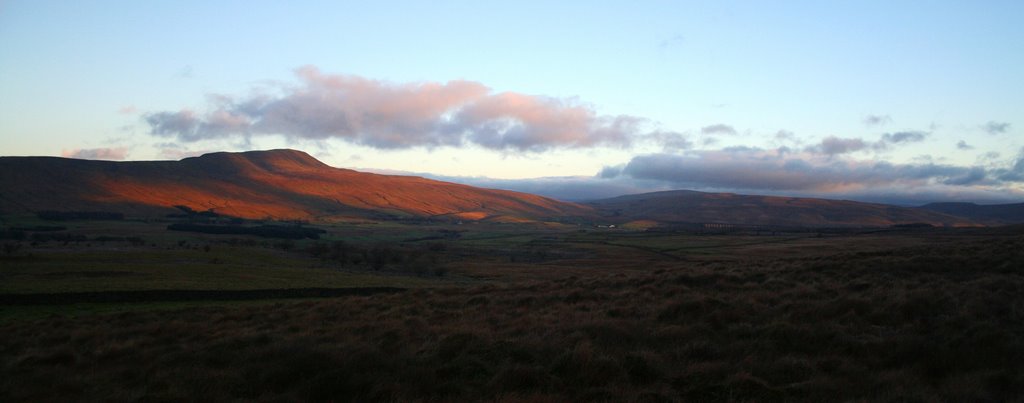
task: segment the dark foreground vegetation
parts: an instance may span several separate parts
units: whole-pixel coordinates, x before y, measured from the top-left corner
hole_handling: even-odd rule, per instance
[[[468,260],[449,264],[455,275],[435,285],[398,292],[240,306],[222,305],[166,311],[137,310],[105,315],[61,316],[6,322],[0,326],[0,401],[254,401],[849,401],[1020,401],[1024,395],[1024,237],[1019,230],[967,235],[928,231],[920,233],[808,239],[742,238],[744,248],[715,253],[711,248],[679,247],[677,239],[607,235],[587,245],[581,234],[532,236],[521,244],[533,248],[581,248],[583,258],[546,260],[522,264],[484,249],[484,245],[511,245],[515,238],[495,236],[438,251],[466,255]],[[704,237],[691,242],[731,242],[729,238]],[[308,251],[297,247],[294,255],[309,258]],[[472,248],[486,252],[474,257]]]

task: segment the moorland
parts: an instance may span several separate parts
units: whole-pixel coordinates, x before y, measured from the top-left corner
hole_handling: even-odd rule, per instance
[[[1021,396],[1024,350],[1024,237],[1020,228],[894,228],[879,230],[780,232],[724,231],[654,231],[572,225],[356,223],[322,224],[316,240],[173,231],[161,220],[81,220],[54,222],[23,216],[5,218],[8,240],[0,276],[0,396],[9,401],[105,400],[565,401],[782,400],[1014,400]],[[309,292],[316,289],[352,291],[327,295]]]
[[[3,160],[5,164],[33,163],[55,186],[25,179],[29,170],[4,170],[4,193],[0,223],[0,401],[610,401],[1020,401],[1024,389],[1024,230],[985,210],[985,222],[947,212],[850,202],[686,192],[624,197],[588,204],[569,203],[512,192],[483,190],[419,178],[379,177],[315,166],[299,154],[254,154],[192,160],[194,171],[176,171],[170,162],[145,165],[91,164],[86,170],[47,168],[47,160]],[[148,170],[173,172],[182,192],[149,193],[146,180],[119,189],[112,185]],[[358,199],[323,200],[322,195],[344,192],[356,184]],[[419,199],[399,183],[432,190]],[[74,186],[61,178],[74,177],[75,183],[108,184],[106,188]],[[739,212],[734,224],[722,220],[729,211]]]

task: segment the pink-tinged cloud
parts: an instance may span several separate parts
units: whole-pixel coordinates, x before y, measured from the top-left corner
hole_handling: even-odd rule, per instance
[[[459,80],[442,83],[431,82],[398,84],[348,75],[324,74],[314,67],[308,66],[295,70],[301,84],[283,89],[278,94],[249,96],[243,98],[219,97],[210,110],[200,113],[190,110],[150,113],[145,118],[154,135],[176,138],[188,142],[214,138],[261,135],[283,135],[290,138],[319,139],[337,138],[358,144],[385,149],[472,145],[498,150],[541,151],[552,148],[576,148],[603,145],[627,145],[638,135],[645,120],[630,116],[600,116],[590,107],[577,101],[509,92],[495,93],[489,88],[477,82]]]
[[[132,105],[127,105],[119,108],[118,111],[119,114],[131,115],[136,113],[137,111],[136,107]]]
[[[99,160],[108,160],[121,161],[126,159],[129,151],[123,147],[117,147],[115,148],[104,148],[80,149],[62,150],[61,155],[67,158]]]

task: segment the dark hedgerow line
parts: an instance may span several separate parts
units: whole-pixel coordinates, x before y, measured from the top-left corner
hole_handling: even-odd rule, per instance
[[[209,300],[213,301],[306,298],[353,296],[364,296],[376,294],[402,292],[405,288],[391,287],[355,287],[351,288],[302,288],[280,289],[228,290],[141,290],[61,293],[11,294],[0,294],[0,305],[46,305],[80,303],[141,302],[174,301],[196,301]]]

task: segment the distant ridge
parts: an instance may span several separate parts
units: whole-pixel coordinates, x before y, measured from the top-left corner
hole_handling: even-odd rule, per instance
[[[1019,224],[1024,222],[1024,203],[988,205],[979,205],[974,203],[954,202],[949,203],[932,203],[919,207],[923,209],[968,218],[975,221],[989,225]]]
[[[246,218],[325,220],[349,218],[443,218],[457,220],[531,221],[593,214],[590,207],[519,192],[485,189],[416,177],[372,174],[331,167],[303,152],[294,150],[271,150],[234,153],[220,152],[174,161],[111,162],[50,157],[0,157],[0,212],[18,212],[86,210],[118,211],[133,214],[164,214],[177,211],[176,206]]]
[[[981,223],[996,225],[1024,221],[1024,205],[980,206],[967,203],[943,203],[914,208],[839,200],[712,193],[684,190],[628,195],[581,204],[565,202],[526,193],[481,188],[411,176],[383,175],[331,167],[302,151],[284,150],[210,153],[177,161],[114,162],[50,157],[0,157],[0,213],[27,213],[45,211],[101,211],[154,216],[181,212],[176,206],[243,218],[330,221],[353,219],[436,219],[454,221],[527,222],[559,220],[632,224],[636,228],[684,223],[700,223],[792,227],[883,227],[905,224],[927,224],[937,226],[969,226]]]
[[[733,194],[729,193],[710,193],[688,190],[677,190],[623,196],[589,202],[607,218],[621,221],[648,220],[664,223],[714,223],[748,225],[796,227],[883,227],[902,224],[927,224],[937,226],[966,226],[975,225],[972,220],[932,211],[888,205],[839,200]]]

